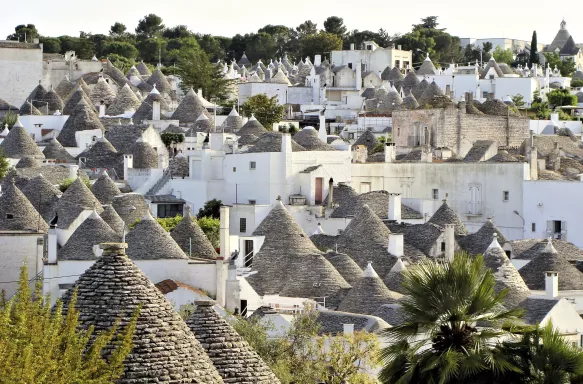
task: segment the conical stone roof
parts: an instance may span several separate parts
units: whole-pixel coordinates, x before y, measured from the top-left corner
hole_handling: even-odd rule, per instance
[[[111,204],[104,206],[104,210],[100,215],[103,220],[107,223],[118,236],[123,233],[124,225],[121,218],[115,210]],[[126,234],[129,230],[125,224],[126,230]]]
[[[261,135],[267,131],[259,121],[252,115],[247,122],[236,132],[238,136],[253,135],[257,137],[261,136]]]
[[[42,164],[37,158],[30,156],[23,156],[18,162],[15,166],[15,168],[19,169],[28,168],[37,168],[41,166]]]
[[[169,96],[172,92],[172,88],[166,77],[159,68],[156,68],[152,74],[150,75],[146,81],[149,84],[156,87],[159,92],[168,94]]]
[[[306,149],[310,151],[335,151],[336,149],[328,144],[323,142],[319,137],[318,132],[315,128],[311,127],[306,127],[299,131],[293,136],[293,140],[300,145]]]
[[[140,75],[145,76],[150,76],[151,74],[151,72],[147,66],[143,61],[140,61],[140,62],[136,64],[136,68],[140,74]]]
[[[90,89],[84,79],[82,77],[78,79],[76,83],[76,87],[80,87],[86,95],[89,95],[90,91]]]
[[[181,153],[178,153],[175,157],[170,160],[169,165],[173,177],[184,178],[189,176],[189,162],[187,157]]]
[[[19,115],[23,116],[28,115],[32,115],[39,116],[43,114],[28,100],[26,100],[22,105],[20,109],[19,110]]]
[[[91,215],[86,218],[77,228],[69,238],[63,247],[59,249],[57,256],[59,260],[95,260],[100,253],[99,244],[120,241],[121,234],[116,234],[108,224],[94,211]]]
[[[127,111],[132,110],[136,111],[139,107],[141,103],[129,86],[126,84],[121,88],[113,101],[109,106],[107,110],[107,114],[111,116],[120,115]]]
[[[212,117],[208,111],[204,107],[200,99],[193,89],[191,88],[185,96],[172,115],[172,119],[177,120],[182,124],[195,123],[201,114],[203,114],[210,120],[208,121],[213,121]]]
[[[114,168],[121,159],[117,151],[114,147],[105,137],[101,137],[86,151],[85,151],[83,155],[86,159],[85,164],[87,168],[104,168],[109,169]]]
[[[188,383],[201,383],[218,384],[223,382],[205,352],[188,327],[164,296],[130,259],[126,256],[123,248],[125,244],[106,243],[101,245],[103,253],[92,266],[81,275],[74,285],[63,297],[64,309],[65,313],[75,289],[77,293],[76,307],[79,312],[80,326],[85,329],[94,326],[96,331],[108,331],[119,319],[122,329],[128,324],[134,312],[140,307],[140,313],[133,338],[133,348],[124,362],[124,373],[117,382],[121,384]]]
[[[185,253],[187,255],[194,258],[200,258],[213,260],[217,258],[217,253],[209,240],[198,224],[193,219],[190,212],[190,205],[185,205],[186,212],[183,218],[171,233],[171,236]]]
[[[280,382],[269,367],[253,349],[213,308],[215,301],[195,301],[196,308],[186,322],[208,355],[221,376],[226,383],[280,384]]]
[[[418,77],[417,76],[414,71],[409,71],[403,80],[401,84],[402,88],[403,86],[403,91],[406,93],[413,90],[420,82]]]
[[[102,206],[82,180],[78,177],[67,189],[59,200],[57,206],[58,221],[57,226],[64,229],[69,227],[69,226],[79,215],[83,210],[95,210],[100,214],[103,210]]]
[[[374,263],[379,273],[384,276],[392,267],[396,261],[396,258],[389,255],[387,248],[390,231],[387,227],[368,205],[364,205],[338,238],[339,249],[349,254],[358,265],[362,268],[366,268],[369,262]]]
[[[412,92],[409,90],[406,97],[403,100],[403,106],[404,106],[408,109],[415,109],[419,107],[419,104]]]
[[[354,261],[350,256],[344,253],[340,253],[329,250],[323,255],[334,267],[349,284],[354,285],[363,275],[363,271]]]
[[[378,142],[374,134],[371,130],[367,130],[361,134],[356,141],[352,146],[353,151],[358,145],[363,145],[367,147],[367,151],[369,155],[373,152]]]
[[[395,67],[393,67],[390,71],[389,75],[387,80],[391,81],[396,88],[400,88],[404,79],[404,77],[399,68]]]
[[[508,241],[495,225],[491,219],[488,219],[484,224],[477,232],[461,237],[457,239],[458,245],[471,255],[483,254],[489,247],[492,243],[493,236],[496,235],[497,242],[503,245],[508,242]]]
[[[369,315],[375,313],[383,304],[395,304],[403,295],[389,290],[384,284],[369,262],[361,278],[353,285],[353,287],[341,303],[338,309],[340,311]]]
[[[0,149],[5,157],[10,158],[21,158],[27,156],[34,157],[40,159],[44,159],[45,157],[28,132],[18,121],[12,128],[8,134],[0,144]]]
[[[43,101],[47,103],[48,111],[48,112],[51,116],[53,114],[57,111],[62,111],[64,105],[62,100],[58,94],[51,88],[45,95]]]
[[[151,260],[174,259],[187,259],[186,255],[170,235],[158,223],[148,212],[139,223],[136,224],[133,230],[129,232],[126,236],[128,247],[128,255],[131,259],[138,260]]]
[[[404,276],[404,272],[407,269],[402,259],[398,258],[396,262],[389,272],[385,277],[383,281],[389,290],[402,294],[407,294],[407,293],[403,286]]]
[[[75,89],[68,98],[65,102],[62,113],[65,115],[72,115],[79,102],[83,99],[88,106],[96,113],[96,110],[88,96],[85,92],[81,86],[77,85]]]
[[[545,272],[550,271],[558,272],[558,280],[559,290],[579,290],[583,289],[583,274],[574,266],[568,261],[564,255],[558,253],[554,247],[550,238],[547,244],[543,250],[527,264],[518,271],[526,284],[531,290],[545,290]]]
[[[389,77],[391,72],[391,68],[392,67],[388,66],[382,71],[381,76],[381,80],[389,80]]]
[[[425,90],[429,85],[428,81],[425,79],[423,79],[419,84],[412,89],[412,92],[414,96],[417,100],[422,96]]]
[[[233,107],[231,111],[221,126],[224,130],[226,132],[230,133],[234,132],[238,130],[242,127],[242,119],[238,112],[236,111],[234,107]]]
[[[108,84],[103,77],[100,77],[96,84],[89,95],[90,100],[92,101],[93,105],[99,105],[103,102],[108,107],[114,100],[116,96],[115,93]]]
[[[362,97],[366,99],[370,99],[375,97],[376,93],[376,88],[372,84],[371,82],[362,93],[361,96]]]
[[[150,208],[143,195],[133,192],[129,193],[124,193],[117,196],[113,199],[112,205],[117,213],[125,222],[127,226],[132,225],[145,216],[150,212]]]
[[[504,290],[509,290],[504,299],[504,305],[509,308],[516,308],[532,294],[521,277],[517,269],[511,262],[497,240],[496,234],[494,234],[492,242],[484,254],[484,263],[486,267],[491,269],[494,274],[496,280],[495,291],[497,294]]]
[[[112,203],[114,197],[122,193],[109,176],[107,171],[103,171],[103,172],[100,176],[92,186],[91,191],[101,204],[106,205]]]
[[[97,115],[82,97],[78,104],[72,112],[70,117],[66,121],[57,138],[62,145],[66,147],[77,147],[77,141],[76,143],[75,133],[81,131],[98,129],[104,132],[105,130]]]
[[[66,100],[72,92],[75,87],[75,83],[72,82],[67,79],[63,79],[57,86],[55,89],[56,92],[62,100]]]
[[[33,231],[44,232],[48,231],[48,225],[26,197],[14,183],[14,179],[11,179],[8,183],[4,183],[2,194],[0,197],[0,230],[7,230]]]
[[[333,266],[328,262],[293,218],[280,201],[279,201],[253,233],[253,236],[266,236],[263,244],[258,253],[254,255],[252,268],[259,273],[246,278],[259,295],[272,294],[278,294],[289,297],[327,297],[327,304],[333,307],[350,286]],[[290,274],[292,270],[297,272]]]
[[[59,162],[74,162],[75,160],[66,150],[60,143],[56,138],[52,138],[48,145],[44,147],[43,152],[45,158],[49,159],[53,159]]]
[[[31,101],[33,105],[34,105],[38,108],[43,107],[45,107],[45,104],[41,102],[43,101],[46,95],[47,91],[42,85],[39,80],[39,83],[31,92],[27,98],[27,100]]]
[[[443,93],[440,87],[433,81],[423,92],[423,93],[418,99],[419,105],[424,106],[431,103],[435,97],[442,96],[443,96]]]
[[[62,193],[41,174],[31,179],[22,190],[22,192],[47,223],[51,221],[55,214],[58,201]]]
[[[437,71],[435,67],[429,57],[430,56],[427,56],[418,70],[416,71],[417,75],[423,76],[432,75],[436,75]]]
[[[428,222],[439,226],[445,228],[445,224],[453,224],[455,227],[455,235],[460,236],[467,235],[467,231],[464,225],[452,208],[447,204],[447,200],[443,200],[443,203],[430,219]]]
[[[197,119],[194,125],[191,129],[195,132],[203,132],[208,133],[212,131],[214,131],[209,120],[203,112]]]
[[[138,169],[158,168],[158,155],[155,149],[147,142],[140,138],[134,145],[132,149],[133,158],[133,167]]]
[[[164,99],[159,92],[153,90],[148,95],[142,102],[138,108],[133,115],[132,118],[135,123],[140,123],[145,120],[153,120],[153,101],[159,101],[160,105],[161,114],[166,111],[170,111],[170,108]],[[161,115],[161,119],[163,116]]]

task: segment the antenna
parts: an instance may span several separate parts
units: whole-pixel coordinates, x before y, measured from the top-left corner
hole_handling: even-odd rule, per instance
[[[159,61],[159,65],[161,65],[161,45],[159,48],[159,53],[158,57],[159,55],[158,59],[159,57],[158,63]]]

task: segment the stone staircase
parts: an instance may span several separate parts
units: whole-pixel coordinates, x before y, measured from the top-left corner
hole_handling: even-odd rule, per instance
[[[156,195],[166,184],[171,178],[171,174],[170,169],[166,169],[163,174],[161,178],[150,188],[146,194],[148,196]]]

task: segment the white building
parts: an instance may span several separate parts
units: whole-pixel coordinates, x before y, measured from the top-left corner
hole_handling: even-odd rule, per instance
[[[43,78],[43,69],[42,44],[37,43],[22,43],[14,41],[0,41],[0,98],[17,107],[20,107],[33,89],[39,84]]]

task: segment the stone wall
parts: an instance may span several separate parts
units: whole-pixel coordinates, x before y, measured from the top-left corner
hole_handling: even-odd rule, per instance
[[[454,108],[436,109],[401,111],[393,112],[393,139],[399,147],[408,147],[417,146],[429,143],[435,148],[440,147],[448,147],[462,157],[468,152],[474,142],[478,140],[492,140],[501,146],[520,146],[529,136],[529,119],[521,117],[512,117],[485,115],[466,114],[464,110]]]
[[[0,45],[0,98],[13,105],[19,108],[24,102],[30,93],[39,83],[43,78],[42,46],[38,45],[21,43],[4,43],[4,45]]]

